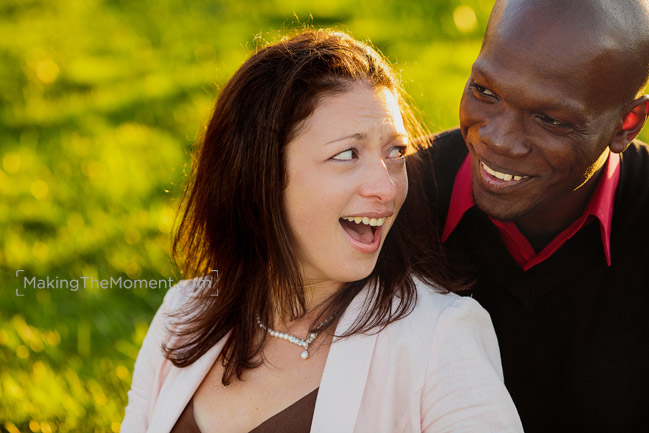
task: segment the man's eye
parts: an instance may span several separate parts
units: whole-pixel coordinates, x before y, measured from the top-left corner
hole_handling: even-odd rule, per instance
[[[536,116],[544,123],[548,125],[556,127],[561,127],[566,126],[568,125],[564,122],[548,115],[541,114]]]
[[[400,159],[405,158],[405,157],[407,150],[407,146],[403,145],[404,146],[396,146],[392,148],[388,154],[388,158],[395,159]]]
[[[333,156],[332,159],[340,161],[348,161],[354,159],[355,155],[353,149],[348,149]]]
[[[495,93],[485,87],[473,82],[471,86],[479,93],[485,96],[492,97],[496,97]]]

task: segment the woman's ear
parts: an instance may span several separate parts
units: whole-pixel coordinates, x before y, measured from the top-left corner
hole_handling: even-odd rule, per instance
[[[644,95],[627,105],[625,109],[625,113],[621,121],[621,128],[614,137],[609,146],[611,151],[617,153],[623,152],[634,138],[640,133],[646,121],[649,114],[649,95]]]

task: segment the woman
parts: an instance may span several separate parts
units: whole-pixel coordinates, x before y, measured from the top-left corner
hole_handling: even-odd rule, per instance
[[[404,157],[417,126],[389,66],[374,50],[344,34],[327,31],[308,31],[257,51],[236,73],[221,92],[194,165],[192,180],[186,190],[185,209],[173,249],[183,258],[186,275],[210,277],[185,281],[170,290],[156,315],[137,359],[122,432],[314,432],[523,431],[515,409],[504,387],[496,339],[488,315],[471,299],[442,293],[411,277],[409,247],[417,240],[413,228],[399,226],[395,219],[407,193],[408,184]],[[433,270],[425,277],[445,283],[443,273]]]

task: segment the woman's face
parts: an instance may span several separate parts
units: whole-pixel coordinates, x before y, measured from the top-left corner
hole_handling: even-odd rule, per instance
[[[369,276],[375,265],[383,242],[407,194],[408,184],[404,156],[408,140],[396,96],[384,87],[374,88],[365,83],[354,83],[343,93],[323,98],[310,117],[306,119],[298,134],[286,147],[288,184],[284,194],[284,204],[289,226],[294,237],[295,249],[305,283],[338,285]]]

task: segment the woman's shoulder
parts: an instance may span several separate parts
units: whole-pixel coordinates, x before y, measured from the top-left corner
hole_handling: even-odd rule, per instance
[[[213,280],[208,277],[197,277],[192,279],[181,280],[169,289],[166,293],[161,307],[169,311],[177,311],[182,309],[182,307],[188,305],[193,300],[200,296],[213,296],[209,293],[212,293],[211,286],[213,284]]]
[[[193,278],[195,279],[181,280],[169,289],[165,295],[162,305],[164,306],[166,310],[172,311],[180,308],[200,293],[203,288],[209,283],[209,280],[202,278]]]
[[[412,346],[410,350],[418,353],[421,358],[428,358],[427,353],[433,345],[437,345],[439,341],[457,338],[466,339],[467,335],[488,333],[494,329],[489,315],[483,307],[471,297],[464,297],[447,291],[435,285],[428,284],[416,278],[413,278],[416,286],[417,297],[416,302],[409,314],[401,319],[391,323],[379,333],[384,334],[383,338],[393,341],[397,340]]]
[[[417,279],[413,279],[416,285],[417,297],[415,304],[409,315],[392,323],[378,333],[376,352],[381,359],[391,360],[384,365],[401,365],[405,368],[395,373],[399,380],[404,380],[404,375],[409,375],[416,386],[424,386],[430,374],[434,375],[442,365],[454,365],[466,357],[486,359],[497,373],[500,365],[497,342],[489,314],[479,303],[470,297],[463,297]]]
[[[470,346],[474,345],[489,348],[490,357],[492,357],[491,348],[497,348],[497,342],[490,317],[486,310],[476,301],[470,297],[464,297],[447,291],[435,285],[430,285],[420,280],[415,278],[417,297],[415,305],[409,314],[403,318],[392,323],[379,333],[379,339],[383,341],[400,341],[403,348],[408,347],[407,351],[413,355],[413,365],[418,364],[422,369],[433,352],[458,353],[457,346]]]
[[[192,308],[192,302],[197,296],[206,294],[204,289],[210,284],[210,280],[203,278],[193,278],[195,279],[181,280],[167,291],[161,304],[153,320],[152,325],[157,325],[159,329],[161,338],[166,341],[170,338],[177,323],[185,321],[190,316],[199,312]]]
[[[430,326],[437,322],[441,318],[458,322],[482,322],[487,319],[490,323],[489,315],[483,307],[476,301],[472,298],[467,296],[460,296],[456,293],[452,293],[436,285],[429,284],[419,279],[414,278],[417,294],[417,301],[412,313],[408,316],[409,320]]]

